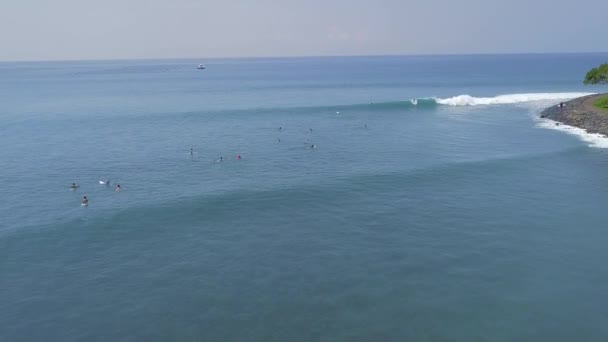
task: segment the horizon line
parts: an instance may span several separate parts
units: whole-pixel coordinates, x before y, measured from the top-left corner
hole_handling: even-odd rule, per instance
[[[364,54],[342,55],[287,55],[265,56],[239,56],[211,57],[141,57],[127,58],[69,59],[35,59],[13,60],[0,60],[0,63],[30,63],[53,62],[99,62],[122,61],[143,61],[166,60],[192,60],[196,59],[213,60],[263,59],[289,59],[312,58],[335,58],[344,57],[348,58],[365,57],[438,57],[443,56],[447,57],[454,56],[487,56],[548,55],[581,55],[608,54],[608,51],[593,51],[571,52],[480,52],[466,53],[422,53],[402,54],[398,53],[394,54]]]

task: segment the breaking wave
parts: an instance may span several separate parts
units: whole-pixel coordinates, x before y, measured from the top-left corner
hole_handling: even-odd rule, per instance
[[[438,105],[453,106],[469,106],[492,105],[502,105],[534,102],[543,101],[554,101],[567,100],[594,94],[595,93],[571,92],[566,92],[562,93],[534,93],[512,94],[499,95],[494,97],[476,97],[465,94],[447,98],[430,97],[416,98],[405,101],[382,102],[365,104],[342,105],[330,107],[333,109],[340,110],[398,110],[418,108],[431,108]]]
[[[557,100],[565,100],[594,94],[590,93],[566,92],[568,93],[538,93],[516,94],[509,94],[492,97],[475,97],[468,95],[461,95],[443,99],[439,98],[435,99],[438,104],[453,106],[465,106],[488,105],[513,104],[538,101]]]

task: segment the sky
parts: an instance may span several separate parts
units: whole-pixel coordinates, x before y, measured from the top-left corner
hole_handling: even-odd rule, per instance
[[[0,0],[0,61],[108,59],[241,57],[353,55],[513,53],[574,52],[608,52],[607,0],[367,0],[224,0]]]

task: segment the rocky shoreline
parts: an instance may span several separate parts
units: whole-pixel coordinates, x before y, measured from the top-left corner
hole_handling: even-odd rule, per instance
[[[608,111],[604,111],[593,106],[595,100],[608,94],[596,94],[582,97],[571,100],[555,106],[550,107],[541,112],[541,118],[546,118],[568,125],[584,129],[590,133],[598,133],[608,136]]]

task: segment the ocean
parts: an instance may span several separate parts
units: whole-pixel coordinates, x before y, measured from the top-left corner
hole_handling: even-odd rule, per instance
[[[608,299],[608,247],[608,139],[538,118],[541,109],[587,93],[608,92],[608,86],[582,86],[585,71],[608,60],[608,54],[544,54],[534,55],[414,56],[49,62],[0,62],[0,273],[0,341],[608,341],[608,317],[604,300]],[[83,195],[89,198],[89,206],[80,206]],[[112,186],[98,184],[108,178]]]

